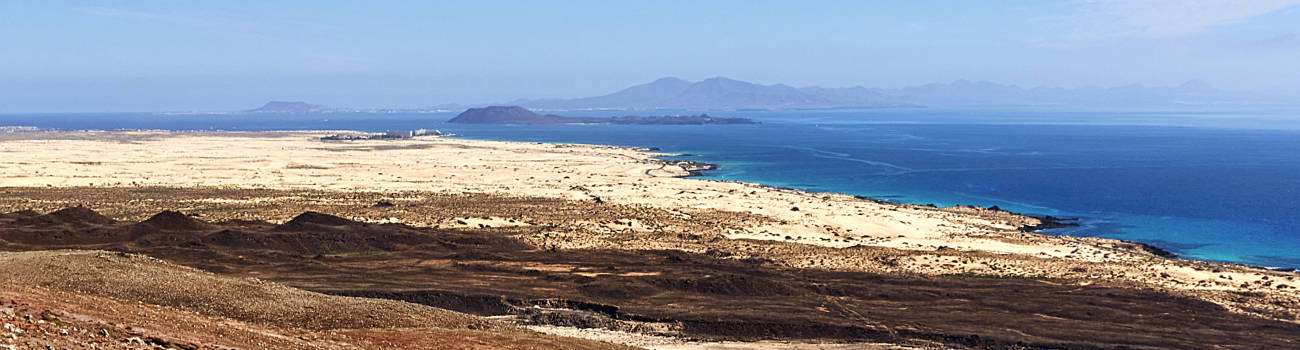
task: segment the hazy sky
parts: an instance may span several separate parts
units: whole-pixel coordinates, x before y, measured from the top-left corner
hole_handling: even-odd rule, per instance
[[[452,102],[470,103],[541,97],[575,97],[601,94],[668,75],[693,80],[721,76],[767,84],[888,87],[966,79],[1039,86],[1175,85],[1195,78],[1225,89],[1300,92],[1300,0],[1020,1],[460,1],[101,1],[15,0],[0,3],[0,113],[47,111],[128,111],[225,110],[252,108],[270,99],[310,101],[334,106],[417,107]]]

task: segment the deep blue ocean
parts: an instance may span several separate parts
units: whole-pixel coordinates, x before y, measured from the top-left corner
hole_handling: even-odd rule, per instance
[[[875,110],[761,111],[713,112],[717,116],[746,117],[761,121],[761,125],[661,126],[577,125],[565,126],[458,125],[445,123],[454,113],[403,114],[225,115],[166,115],[145,113],[0,115],[0,125],[21,125],[52,129],[256,130],[341,129],[372,131],[424,128],[438,129],[477,139],[602,144],[661,148],[664,152],[689,153],[688,159],[720,165],[705,178],[744,181],[815,191],[838,192],[916,204],[997,206],[1017,212],[1081,218],[1082,226],[1055,230],[1047,233],[1106,237],[1150,243],[1187,257],[1275,267],[1300,267],[1300,113],[1291,111],[1207,112],[1118,112],[885,109]],[[564,113],[570,115],[610,116],[628,113],[590,111]]]

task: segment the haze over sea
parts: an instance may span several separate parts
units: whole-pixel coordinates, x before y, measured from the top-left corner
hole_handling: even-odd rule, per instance
[[[720,165],[703,178],[743,181],[822,192],[837,192],[917,204],[995,206],[1022,213],[1081,218],[1079,227],[1052,230],[1046,233],[1116,238],[1153,244],[1185,257],[1276,267],[1300,267],[1300,148],[1300,125],[1293,111],[1208,112],[1095,112],[903,109],[864,110],[748,111],[710,112],[717,116],[746,117],[762,122],[755,125],[664,126],[591,125],[527,126],[445,124],[456,113],[206,114],[169,115],[145,113],[0,115],[0,125],[34,126],[46,129],[278,130],[337,129],[372,131],[425,128],[438,129],[477,139],[602,144],[661,148],[665,152],[692,154],[683,158]],[[582,111],[565,115],[611,116],[627,113],[604,111]],[[690,111],[658,111],[644,114],[684,114]]]

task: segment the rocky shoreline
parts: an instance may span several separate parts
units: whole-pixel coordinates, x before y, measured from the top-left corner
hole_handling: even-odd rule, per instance
[[[1070,227],[1078,227],[1080,218],[1074,217],[1059,217],[1048,215],[1037,215],[1020,213],[1004,210],[995,205],[987,208],[970,205],[956,205],[953,207],[970,208],[980,208],[1003,213],[1035,219],[1037,223],[1028,224],[1016,228],[1023,232],[1049,235],[1040,231]],[[666,165],[680,166],[689,173],[679,177],[686,178],[695,178],[707,176],[709,171],[718,169],[718,165],[704,162],[690,161],[667,160],[661,159]],[[1121,240],[1120,241],[1132,244],[1142,251],[1169,259],[1180,259],[1179,255],[1153,244],[1135,241]],[[904,205],[925,206],[939,208],[931,204],[919,204],[907,203],[858,195],[853,195],[854,198],[890,205]],[[805,192],[814,195],[820,192],[809,192],[794,188],[777,186],[759,185],[780,190]],[[654,147],[629,147],[629,149],[644,152],[659,152],[662,148]],[[1253,266],[1252,267],[1286,272],[1297,271],[1293,268],[1280,268]],[[667,156],[675,157],[692,156],[691,154],[671,154]],[[706,179],[695,179],[707,181],[717,181]]]
[[[987,208],[970,205],[956,205],[952,207],[969,208],[979,208],[1011,215],[1028,217],[1037,220],[1037,223],[1029,224],[1016,228],[1022,232],[1044,234],[1040,231],[1060,228],[1073,227],[1078,227],[1080,218],[1074,217],[1059,217],[1048,215],[1037,215],[1020,213],[1004,210],[995,205]],[[689,174],[679,176],[683,178],[695,178],[708,176],[707,172],[718,169],[719,165],[703,162],[660,159],[667,165],[680,166]],[[1153,244],[1134,241],[1123,241],[1136,245],[1146,252],[1172,260],[1180,257],[1176,254]],[[939,208],[932,204],[913,204],[858,195],[853,195],[854,198],[890,205],[912,205]],[[814,195],[821,192],[809,192],[794,188],[777,186],[759,185],[780,190],[805,192]],[[657,152],[662,150],[658,147],[627,147],[630,149],[643,152]],[[693,156],[690,154],[669,154],[670,157]],[[1283,271],[1294,271],[1294,269],[1277,269],[1265,267],[1261,268]],[[706,179],[696,179],[707,181],[717,181]]]
[[[1074,217],[1058,217],[1050,215],[1039,215],[1020,213],[1004,210],[997,206],[984,207],[958,204],[948,208],[965,208],[1002,213],[1008,215],[1028,218],[1033,220],[1015,228],[1021,232],[1053,236],[1041,231],[1070,227],[1078,227],[1080,218]],[[694,156],[694,154],[678,153],[663,154],[660,147],[624,147],[630,150],[648,153],[665,165],[680,167],[688,173],[676,177],[705,181],[734,182],[699,178],[708,176],[707,172],[718,169],[719,165],[705,162],[662,159],[666,157],[679,157]],[[1180,259],[1195,263],[1229,264],[1264,270],[1284,272],[1296,272],[1297,268],[1273,267],[1259,266],[1183,258],[1173,252],[1150,243],[1116,239],[1116,241],[1127,243],[1136,251],[1168,259]],[[856,199],[874,202],[884,205],[914,206],[940,208],[932,204],[917,204],[857,195],[851,195]],[[784,191],[802,192],[809,195],[828,194],[837,194],[830,192],[811,192],[796,188],[755,184],[761,187]]]

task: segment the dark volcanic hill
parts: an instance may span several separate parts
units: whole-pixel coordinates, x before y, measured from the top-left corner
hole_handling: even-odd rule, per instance
[[[635,125],[693,125],[716,124],[755,124],[752,120],[741,118],[715,118],[706,114],[682,116],[623,116],[606,118],[602,117],[569,117],[550,114],[542,115],[519,106],[491,106],[480,108],[471,108],[448,121],[452,123],[477,124],[528,124],[532,125],[545,124],[612,124]]]
[[[251,113],[310,113],[323,111],[327,109],[325,106],[298,101],[269,101],[260,108],[244,111]]]
[[[452,123],[479,124],[557,124],[576,123],[572,119],[556,115],[542,115],[518,106],[490,106],[481,108],[470,108],[448,121]]]

